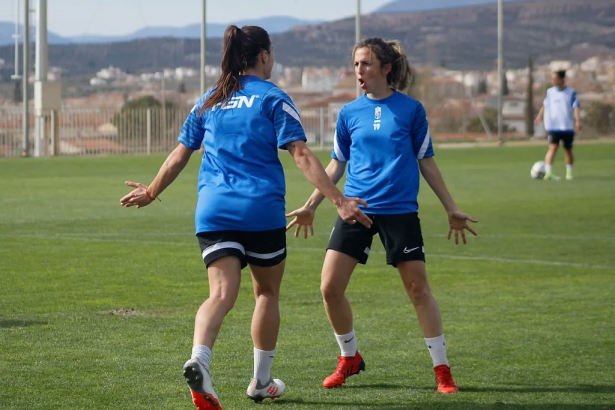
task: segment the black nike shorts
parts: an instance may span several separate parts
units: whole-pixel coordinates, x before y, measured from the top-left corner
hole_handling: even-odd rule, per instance
[[[574,132],[555,132],[551,131],[548,135],[548,139],[550,144],[554,144],[559,145],[561,141],[566,149],[572,149],[573,145],[575,134]]]
[[[421,231],[420,222],[417,213],[407,213],[405,214],[381,215],[367,215],[373,222],[372,227],[368,229],[359,223],[349,224],[343,221],[339,216],[332,231],[327,249],[335,250],[357,259],[359,263],[366,264],[372,243],[373,237],[377,232],[386,251],[386,263],[396,267],[398,262],[418,260],[425,261],[424,244]]]

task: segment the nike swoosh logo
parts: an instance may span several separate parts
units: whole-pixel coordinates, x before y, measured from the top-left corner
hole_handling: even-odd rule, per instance
[[[352,341],[354,338],[354,336],[348,340],[344,340],[344,343],[348,343]]]
[[[417,247],[410,249],[406,248],[405,247],[403,251],[406,255],[407,254],[419,249],[421,247]]]

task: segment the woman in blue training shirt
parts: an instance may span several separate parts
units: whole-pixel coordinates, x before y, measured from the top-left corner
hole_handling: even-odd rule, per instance
[[[433,157],[432,145],[425,110],[421,103],[398,91],[408,87],[412,72],[407,58],[398,41],[385,41],[379,38],[369,38],[356,45],[353,50],[355,73],[364,95],[343,107],[338,118],[331,161],[325,170],[335,184],[340,180],[348,166],[345,195],[362,197],[370,204],[366,211],[373,222],[370,228],[338,219],[331,234],[322,270],[321,287],[325,309],[341,351],[336,372],[324,379],[323,386],[328,388],[341,386],[349,376],[364,370],[365,364],[358,351],[351,307],[344,293],[357,263],[366,264],[373,236],[378,233],[386,251],[387,264],[397,267],[405,289],[415,308],[420,326],[431,354],[439,393],[452,393],[458,390],[451,375],[447,359],[439,307],[431,292],[426,275],[424,248],[419,219],[417,198],[421,173],[441,201],[449,217],[449,240],[454,230],[456,244],[460,235],[466,244],[465,230],[476,233],[467,223],[476,221],[458,209],[445,184]],[[312,225],[315,211],[324,198],[317,188],[303,207],[286,215],[295,218],[286,228],[296,226],[295,237],[303,227],[306,238],[308,228],[313,231]]]
[[[270,79],[274,61],[274,52],[267,31],[257,26],[229,26],[224,33],[221,75],[215,87],[201,98],[186,120],[179,137],[179,144],[166,160],[150,186],[132,182],[125,183],[135,189],[121,199],[121,205],[142,207],[150,204],[171,184],[186,165],[192,153],[203,145],[204,151],[198,182],[198,198],[195,215],[196,232],[208,274],[210,295],[196,313],[192,356],[184,366],[184,374],[197,409],[222,408],[219,399],[213,388],[209,370],[211,351],[225,316],[232,308],[238,295],[242,268],[249,265],[252,276],[256,301],[252,322],[251,333],[254,344],[254,375],[247,390],[247,396],[255,401],[282,396],[286,386],[281,380],[270,378],[280,322],[278,302],[286,255],[285,183],[283,169],[278,157],[278,148],[288,150],[307,179],[335,204],[341,219],[350,222],[357,221],[371,227],[371,222],[359,208],[358,204],[367,205],[362,199],[345,197],[330,180],[319,161],[305,145],[306,138],[299,115],[290,98],[275,85],[265,80]]]

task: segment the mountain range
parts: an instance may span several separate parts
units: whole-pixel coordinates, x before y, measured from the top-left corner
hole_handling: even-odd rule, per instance
[[[48,32],[48,44],[88,44],[121,42],[149,38],[175,38],[200,39],[201,25],[198,23],[182,27],[163,26],[159,27],[145,27],[127,35],[117,36],[87,35],[68,37],[63,37],[52,32]],[[288,16],[274,16],[252,20],[244,20],[235,22],[237,26],[250,25],[258,25],[265,28],[272,34],[281,33],[298,26],[308,26],[322,23],[322,21],[303,20]],[[15,23],[0,22],[0,46],[14,44],[13,35],[15,31]],[[207,23],[207,38],[221,38],[228,24],[216,23]],[[31,38],[34,39],[35,28],[32,28]],[[19,31],[24,31],[22,26]]]
[[[50,31],[48,35],[48,44],[83,44],[120,42],[148,38],[175,38],[200,39],[200,23],[190,25],[182,27],[161,26],[157,27],[145,27],[127,35],[114,36],[92,35],[86,35],[67,37],[63,37]],[[454,8],[492,3],[498,0],[394,0],[377,9],[374,13],[394,13]],[[238,21],[234,23],[239,26],[248,25],[256,25],[266,28],[270,34],[282,33],[298,26],[311,26],[323,23],[324,21],[304,20],[288,16],[273,16],[264,18]],[[0,46],[14,44],[13,35],[15,31],[15,24],[11,22],[0,22]],[[212,38],[221,37],[228,24],[222,23],[207,23],[207,36]],[[519,1],[517,0],[504,0],[508,1]],[[22,26],[19,31],[23,31]]]
[[[577,61],[599,54],[615,55],[615,0],[520,0],[507,3],[504,9],[504,57],[508,68],[524,67],[530,54],[539,63],[557,59],[569,59]],[[425,63],[457,69],[490,70],[494,68],[497,56],[497,5],[493,3],[459,8],[409,12],[375,13],[362,18],[362,33],[364,37],[374,36],[399,39],[413,63]],[[49,47],[50,65],[63,68],[67,75],[91,73],[112,65],[131,72],[156,71],[169,67],[187,66],[196,68],[199,64],[200,41],[196,39],[158,38],[145,38],[130,41],[100,44],[73,44],[53,45]],[[355,17],[307,26],[297,26],[285,32],[272,35],[278,61],[287,66],[350,66],[350,51],[355,39]],[[218,65],[221,53],[221,38],[207,38],[207,63]],[[12,62],[13,46],[0,47],[0,58]],[[405,0],[411,5],[418,2]]]

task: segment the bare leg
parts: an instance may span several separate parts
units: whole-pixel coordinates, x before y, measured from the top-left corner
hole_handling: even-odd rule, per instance
[[[239,259],[235,257],[223,257],[211,263],[208,268],[208,273],[210,292],[209,298],[201,305],[196,314],[193,345],[204,345],[212,349],[225,316],[233,307],[238,295],[239,288],[241,277],[241,267]]]
[[[443,334],[441,316],[438,304],[433,296],[427,279],[425,263],[422,261],[407,261],[398,263],[398,269],[406,291],[416,311],[419,324],[425,338],[431,338],[439,336]]]
[[[572,148],[568,149],[569,148],[565,148],[564,151],[565,153],[565,157],[566,165],[573,165],[574,163],[574,158],[572,150]]]
[[[341,335],[349,333],[353,330],[353,315],[350,303],[345,295],[345,291],[349,282],[352,273],[358,262],[355,258],[333,250],[328,250],[325,257],[321,277],[321,289],[325,310],[331,324],[334,330],[335,334]]]
[[[270,351],[275,349],[277,341],[280,323],[279,302],[280,287],[284,271],[285,261],[283,261],[277,265],[272,267],[261,267],[250,265],[253,281],[253,285],[256,302],[252,320],[251,333],[254,345],[258,350]]]
[[[558,144],[549,144],[549,147],[547,153],[545,157],[545,164],[548,165],[552,165],[559,146]]]

